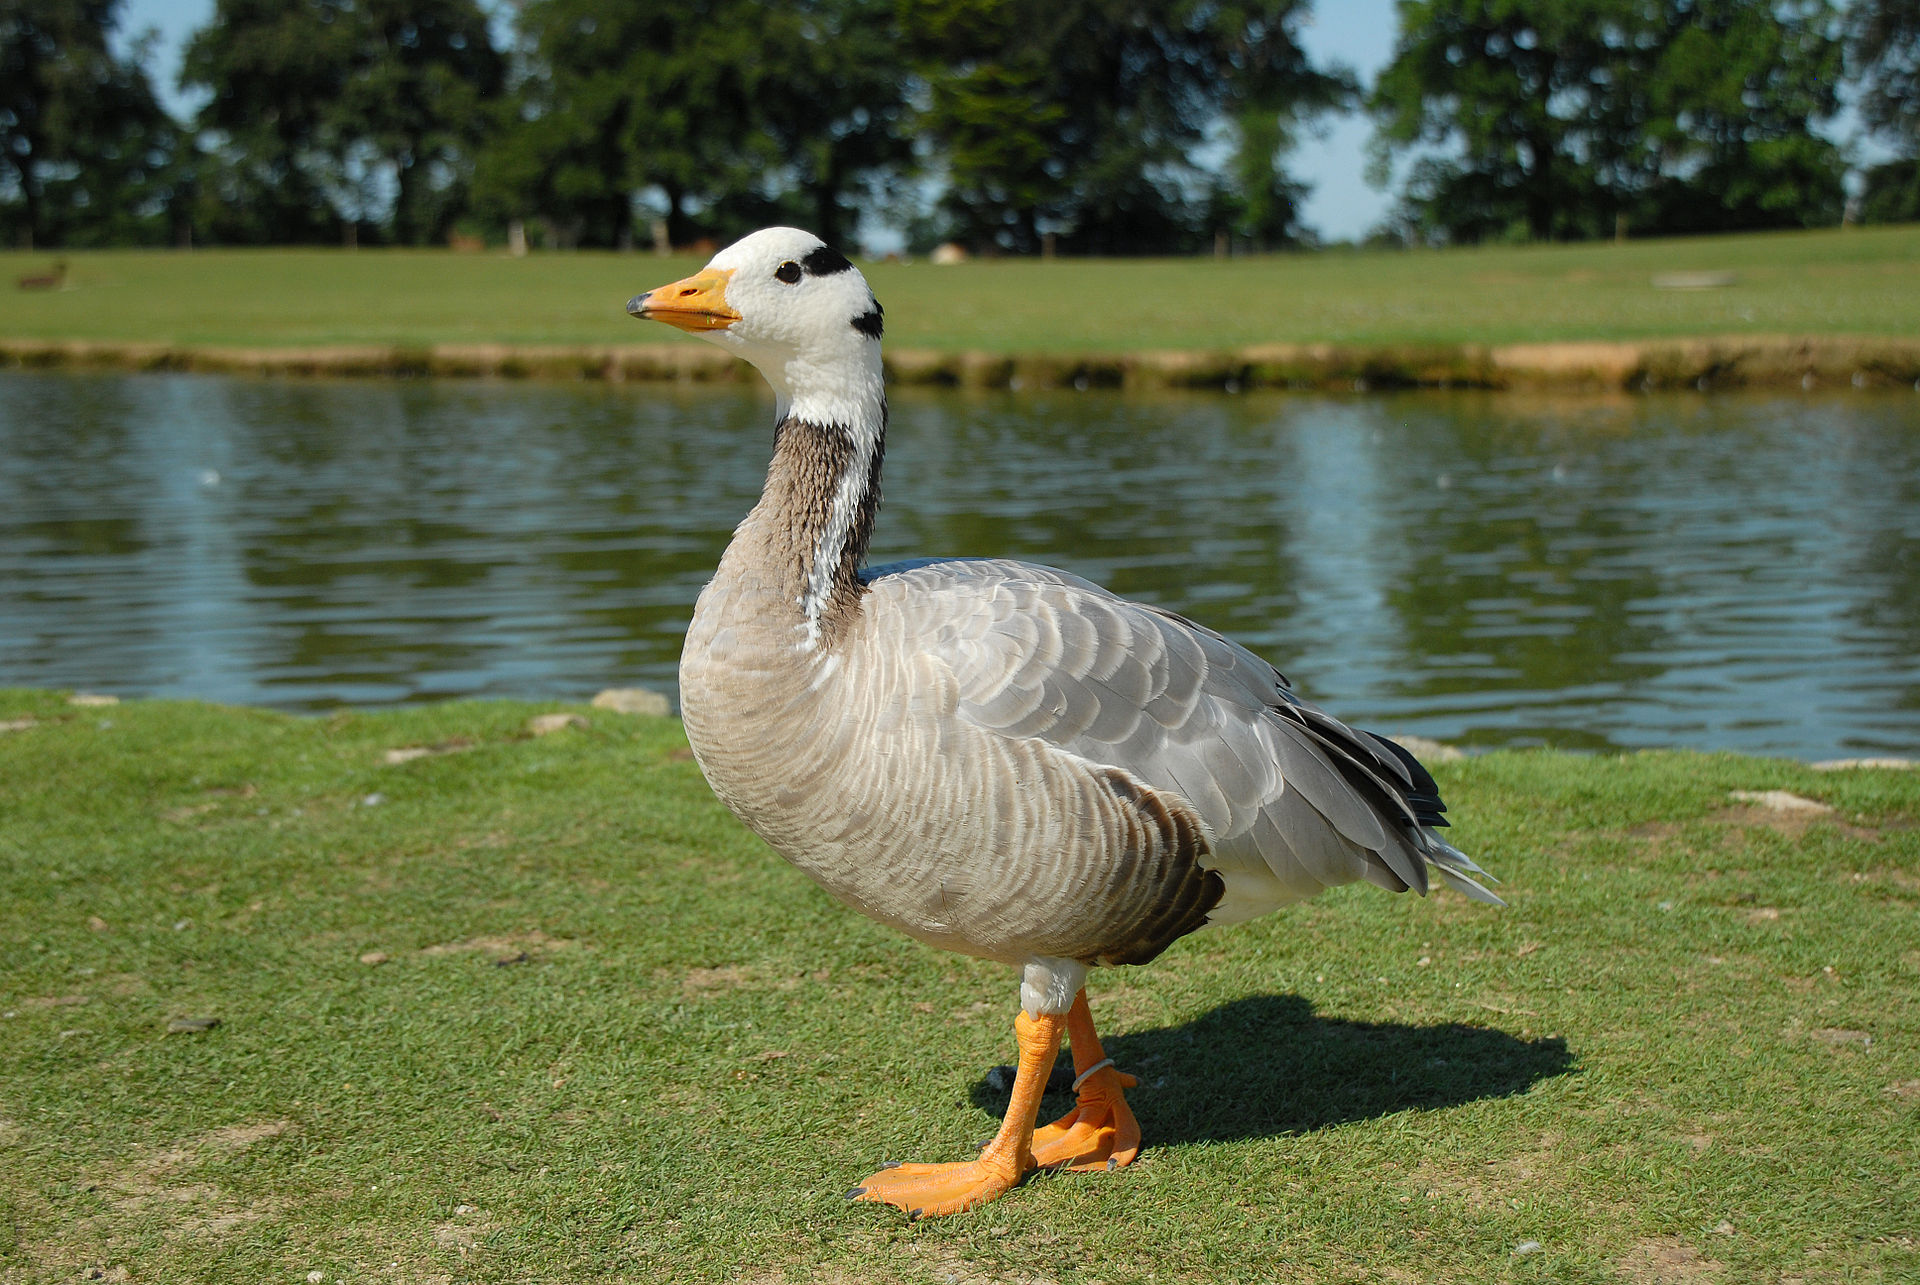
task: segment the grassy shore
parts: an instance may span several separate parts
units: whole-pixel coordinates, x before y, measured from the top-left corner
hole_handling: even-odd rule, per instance
[[[1435,252],[1335,252],[1225,260],[999,260],[940,269],[924,263],[866,265],[885,306],[895,377],[917,382],[1217,384],[1637,384],[1855,382],[1911,384],[1920,374],[1920,226],[1593,245],[1477,248]],[[339,372],[716,378],[731,372],[725,353],[623,315],[629,295],[692,270],[694,260],[596,253],[532,255],[313,250],[74,253],[65,289],[0,292],[0,362]],[[44,271],[51,257],[0,253],[0,279]],[[1687,274],[1730,283],[1696,290],[1656,285]]]
[[[1009,1057],[1015,988],[1008,970],[925,950],[836,905],[737,826],[706,791],[676,722],[578,710],[586,724],[535,737],[527,719],[552,708],[487,702],[309,719],[179,702],[78,708],[54,693],[10,691],[0,703],[0,1281],[746,1281],[1912,1280],[1920,1270],[1920,772],[1836,771],[1731,756],[1499,754],[1438,766],[1465,846],[1501,876],[1509,910],[1349,888],[1255,924],[1184,940],[1152,967],[1100,973],[1094,995],[1120,1064],[1141,1076],[1142,1162],[1116,1175],[1042,1176],[984,1211],[915,1226],[840,1193],[884,1158],[962,1158],[1003,1108],[983,1074]],[[1795,790],[1836,810],[1784,813],[1729,799],[1730,790]]]

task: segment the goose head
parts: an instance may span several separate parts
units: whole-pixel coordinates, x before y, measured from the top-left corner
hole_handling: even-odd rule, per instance
[[[753,364],[766,377],[780,399],[782,415],[806,402],[868,401],[866,385],[879,386],[882,310],[863,276],[845,256],[808,231],[777,226],[756,232],[718,252],[701,272],[636,296],[626,305],[630,316],[664,322],[722,346]]]

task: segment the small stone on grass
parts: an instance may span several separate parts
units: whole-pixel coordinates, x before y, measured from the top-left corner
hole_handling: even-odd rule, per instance
[[[640,687],[605,689],[594,696],[591,702],[592,707],[622,714],[663,717],[669,714],[670,708],[667,698],[661,693]]]
[[[1729,792],[1729,797],[1734,800],[1749,803],[1772,811],[1818,813],[1832,813],[1834,808],[1821,802],[1781,790],[1750,791],[1746,790],[1734,790]]]
[[[534,736],[546,736],[570,728],[585,729],[590,725],[582,715],[561,712],[535,716],[528,720],[527,731]]]
[[[388,962],[390,957],[386,952],[375,950],[361,954],[357,959],[362,965],[377,966]]]
[[[1457,747],[1428,738],[1409,734],[1399,734],[1388,738],[1424,762],[1454,762],[1464,760],[1467,756],[1465,752]]]

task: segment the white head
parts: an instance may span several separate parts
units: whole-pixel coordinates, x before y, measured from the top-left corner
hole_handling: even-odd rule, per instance
[[[777,226],[757,231],[719,252],[700,273],[634,297],[626,308],[633,317],[663,321],[716,343],[751,362],[775,389],[783,416],[790,410],[824,422],[848,422],[851,416],[878,411],[870,404],[879,391],[882,310],[861,273],[841,254],[807,231]]]

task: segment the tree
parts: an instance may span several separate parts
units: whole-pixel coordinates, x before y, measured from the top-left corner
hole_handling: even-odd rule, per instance
[[[1811,130],[1834,113],[1838,65],[1831,4],[1817,0],[1400,0],[1400,39],[1368,102],[1376,118],[1375,174],[1382,177],[1396,154],[1414,157],[1402,203],[1408,220],[1429,234],[1466,242],[1516,235],[1538,240],[1606,235],[1621,224],[1652,232],[1797,225],[1837,220],[1842,166],[1838,149]]]
[[[439,239],[463,202],[466,178],[486,120],[485,103],[499,91],[505,68],[474,0],[218,0],[213,21],[193,37],[184,53],[182,83],[212,91],[198,124],[211,135],[211,173],[204,182],[217,237],[279,241],[316,239],[333,217],[352,234],[364,220],[383,222],[393,239],[413,244]]]
[[[335,235],[344,216],[332,199],[338,160],[329,149],[326,128],[329,113],[343,91],[352,50],[351,19],[342,0],[218,0],[212,20],[189,40],[183,52],[181,84],[211,92],[196,121],[206,143],[195,223],[211,240],[280,244],[318,241]]]
[[[741,58],[751,70],[747,78],[753,130],[766,162],[801,198],[803,220],[830,245],[846,242],[861,211],[860,194],[885,192],[910,163],[912,154],[893,0],[789,0],[785,3],[760,6],[764,16],[758,30],[744,25],[733,30],[755,47]]]
[[[0,227],[22,246],[162,240],[166,238],[175,178],[176,136],[138,59],[116,57],[107,43],[118,17],[119,0],[0,0],[0,183]]]
[[[1872,133],[1894,148],[1896,159],[1868,170],[1861,214],[1866,221],[1887,222],[1920,219],[1920,0],[1856,0],[1849,10],[1848,55],[1861,89],[1858,110]]]
[[[740,33],[752,28],[746,7],[732,0],[684,0],[680,3],[634,5],[598,0],[529,0],[517,19],[524,68],[513,98],[510,118],[483,157],[476,183],[484,207],[496,217],[542,217],[553,221],[563,243],[621,244],[630,238],[636,197],[649,186],[661,192],[670,237],[677,245],[689,239],[692,207],[714,201],[740,180],[736,158],[750,131],[747,73]]]
[[[1642,161],[1634,135],[1645,113],[1635,88],[1644,76],[1647,49],[1660,17],[1639,0],[1401,0],[1399,40],[1368,101],[1377,123],[1373,173],[1382,177],[1396,152],[1416,155],[1404,199],[1411,223],[1454,240],[1477,241],[1519,234],[1538,240],[1588,236],[1611,224]]]
[[[1638,215],[1649,231],[1665,233],[1739,230],[1838,224],[1844,204],[1844,160],[1837,146],[1812,132],[1812,126],[1836,115],[1843,54],[1829,0],[1669,0],[1670,35],[1649,78],[1649,118],[1642,130],[1655,165]]]
[[[476,190],[493,217],[544,217],[563,243],[621,244],[630,237],[636,207],[651,201],[676,245],[700,232],[728,236],[768,222],[806,222],[830,242],[846,237],[863,193],[887,187],[910,157],[890,0],[688,0],[670,5],[632,5],[600,0],[530,0],[518,16],[522,69],[508,122],[483,158]]]
[[[939,148],[947,180],[946,213],[965,240],[1030,253],[1052,232],[1066,249],[1114,254],[1187,248],[1208,237],[1207,208],[1223,214],[1236,202],[1264,237],[1291,236],[1294,188],[1277,169],[1289,126],[1352,95],[1351,77],[1311,66],[1294,34],[1307,8],[1303,0],[1150,3],[1145,0],[899,0],[906,49],[926,87],[918,124]],[[1205,144],[1223,136],[1235,145],[1236,160],[1227,179],[1203,172],[1194,157]]]
[[[365,145],[395,180],[391,219],[393,238],[406,245],[439,242],[462,205],[474,155],[486,122],[484,103],[501,93],[505,63],[491,42],[486,15],[473,0],[355,0],[352,66],[339,99],[327,116],[337,146]]]

